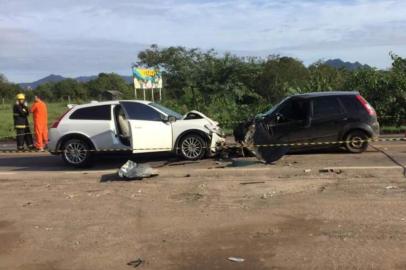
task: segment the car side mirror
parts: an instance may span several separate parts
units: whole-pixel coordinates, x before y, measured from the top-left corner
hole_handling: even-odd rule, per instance
[[[169,120],[169,116],[161,114],[160,117],[163,122],[168,122]]]
[[[165,115],[161,115],[161,120],[166,123],[168,122],[172,122],[171,123],[176,121],[176,117],[169,115],[170,116]]]
[[[175,116],[170,116],[172,115],[168,116],[168,122],[172,122],[171,123],[176,121],[177,120]]]
[[[284,117],[283,114],[279,113],[276,113],[275,115],[275,119],[276,123],[279,123],[282,119],[283,121]]]

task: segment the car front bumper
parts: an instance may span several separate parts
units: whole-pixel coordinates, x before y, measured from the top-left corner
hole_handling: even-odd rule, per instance
[[[224,145],[225,143],[225,138],[216,133],[213,133],[211,136],[210,151],[210,155],[212,156],[219,152]]]

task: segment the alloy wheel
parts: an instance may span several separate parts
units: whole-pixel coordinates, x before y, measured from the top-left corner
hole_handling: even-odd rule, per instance
[[[67,161],[73,164],[79,164],[83,163],[86,159],[88,154],[87,152],[88,150],[85,144],[84,144],[80,142],[72,142],[65,146],[64,155]]]
[[[182,141],[181,148],[182,153],[186,158],[191,159],[195,159],[202,155],[202,153],[204,150],[204,144],[200,138],[193,136],[191,136],[186,138]]]

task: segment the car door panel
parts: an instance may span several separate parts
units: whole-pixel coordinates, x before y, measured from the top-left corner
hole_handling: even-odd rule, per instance
[[[273,125],[271,130],[274,134],[275,138],[279,141],[283,143],[291,143],[306,142],[309,140],[311,131],[310,128],[305,126],[305,118],[309,115],[310,105],[308,101],[303,99],[297,99],[293,100],[289,100],[281,106],[281,109],[276,113],[282,115],[284,119],[277,121],[277,124]]]
[[[342,126],[344,126],[348,120],[346,114],[337,98],[338,97],[319,97],[312,100],[313,111],[313,115],[311,123],[312,136],[311,141],[320,142],[324,142],[337,141],[339,138],[339,134]]]
[[[134,153],[154,152],[167,151],[172,151],[172,128],[170,123],[166,123],[154,121],[133,120],[129,120],[131,132],[131,140]]]
[[[311,141],[322,141],[324,142],[335,141],[338,139],[340,128],[340,126],[343,126],[347,120],[344,114],[334,115],[327,117],[323,117],[312,119],[312,136]]]
[[[159,112],[146,104],[134,102],[120,102],[126,114],[130,126],[131,140],[131,145],[133,149],[133,153],[140,153],[153,152],[170,151],[173,149],[172,128],[172,123],[162,121]]]

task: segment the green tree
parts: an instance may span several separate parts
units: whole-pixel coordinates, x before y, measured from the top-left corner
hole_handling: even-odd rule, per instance
[[[7,80],[6,76],[0,73],[0,99],[10,100],[14,100],[17,93],[22,92],[23,92],[22,88],[18,85],[10,82]]]
[[[258,93],[262,96],[269,102],[274,104],[279,101],[284,97],[287,96],[292,89],[300,89],[305,87],[307,80],[309,76],[309,72],[302,62],[296,59],[290,57],[270,56],[268,60],[264,64],[262,72],[258,79]]]
[[[115,90],[119,91],[123,93],[124,98],[132,98],[133,96],[132,86],[127,83],[122,77],[114,73],[106,74],[108,73],[100,73],[97,78],[86,83],[85,86],[88,91],[88,95],[93,98],[97,99],[101,99],[103,92],[107,90]]]
[[[39,85],[34,91],[33,89],[33,94],[41,96],[44,100],[48,101],[52,101],[55,100],[53,88],[54,87],[54,83],[46,83],[41,85]]]
[[[87,99],[87,93],[86,89],[83,84],[73,79],[67,79],[56,83],[52,86],[53,92],[53,97],[58,100],[67,100],[70,98],[73,102],[74,100],[78,101],[85,100]]]

